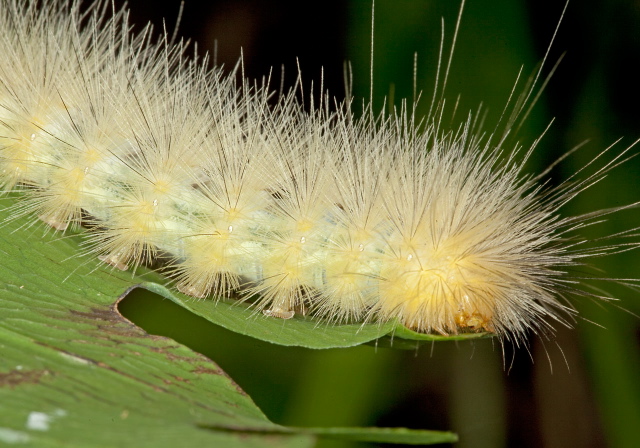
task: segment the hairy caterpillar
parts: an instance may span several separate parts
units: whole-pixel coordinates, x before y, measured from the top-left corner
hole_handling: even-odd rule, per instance
[[[411,104],[390,115],[376,115],[369,106],[356,118],[348,102],[331,107],[327,96],[307,112],[291,93],[274,98],[268,85],[250,84],[185,54],[185,45],[153,40],[149,27],[135,36],[129,31],[124,10],[111,15],[108,1],[98,1],[85,12],[77,2],[3,0],[0,15],[0,48],[6,59],[0,68],[0,182],[5,192],[22,192],[24,198],[13,209],[13,218],[32,214],[57,231],[87,225],[87,247],[106,263],[121,270],[159,261],[179,291],[197,298],[239,295],[269,316],[289,318],[302,309],[332,322],[397,320],[416,331],[449,334],[465,331],[487,331],[516,340],[529,330],[544,332],[573,310],[561,300],[567,294],[589,295],[566,271],[588,257],[635,247],[610,245],[581,250],[578,240],[568,239],[566,234],[594,222],[604,213],[562,218],[557,210],[619,163],[624,152],[587,178],[548,188],[522,171],[535,146],[523,151],[506,143],[518,117],[529,103],[531,89],[515,101],[504,129],[485,136],[473,116],[450,130],[442,125],[443,103],[436,100],[428,117],[420,120]]]

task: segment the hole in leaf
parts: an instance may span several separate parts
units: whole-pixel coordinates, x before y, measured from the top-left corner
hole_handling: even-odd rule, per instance
[[[229,331],[195,315],[171,301],[142,288],[136,288],[119,303],[119,310],[125,317],[151,334],[168,337],[212,359],[246,391],[271,420],[277,423],[294,426],[387,426],[392,425],[420,427],[438,430],[449,430],[448,418],[436,419],[437,415],[448,416],[447,404],[443,404],[442,395],[446,393],[446,379],[449,375],[451,354],[456,354],[469,360],[474,343],[491,348],[491,340],[471,342],[438,342],[432,354],[431,343],[417,351],[399,350],[368,346],[337,349],[314,350],[296,347],[283,347]],[[427,415],[414,404],[418,402],[437,403],[433,410]],[[415,412],[415,418],[409,418],[408,413]]]
[[[124,317],[151,334],[168,337],[213,360],[247,392],[263,411],[273,420],[279,422],[285,411],[291,390],[291,377],[305,358],[308,349],[281,347],[246,336],[235,333],[216,325],[161,296],[142,288],[136,288],[118,304],[118,309]]]

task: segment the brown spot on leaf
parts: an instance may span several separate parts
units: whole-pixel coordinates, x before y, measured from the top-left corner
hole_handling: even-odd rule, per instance
[[[222,370],[220,369],[213,369],[201,366],[199,366],[192,370],[193,373],[198,374],[224,375],[222,374],[224,374]]]
[[[91,308],[90,312],[85,312],[74,310],[70,311],[72,315],[79,316],[95,322],[99,321],[111,323],[115,323],[124,322],[124,319],[121,318],[117,312],[110,308]]]
[[[37,384],[42,376],[50,374],[48,370],[25,370],[15,369],[5,373],[0,373],[0,387],[7,387],[12,389],[23,384]]]
[[[174,376],[172,377],[176,380],[174,381],[181,382],[189,383],[191,382],[187,379],[183,378],[179,376]]]
[[[193,373],[201,375],[206,375],[206,374],[223,376],[228,380],[231,386],[235,388],[240,395],[247,396],[246,392],[225,372],[221,369],[212,369],[207,367],[199,366],[192,370]]]
[[[128,337],[144,337],[148,336],[144,331],[123,317],[114,305],[107,308],[101,308],[95,307],[90,309],[90,311],[85,311],[69,310],[75,321],[84,321],[89,324],[96,326],[104,336],[112,335]]]
[[[194,353],[194,356],[184,356],[175,354],[170,351],[173,350],[177,350],[181,348],[179,345],[170,345],[172,346],[154,347],[149,347],[149,350],[159,354],[163,354],[169,361],[174,362],[184,362],[191,363],[198,359],[197,353]],[[208,358],[204,359],[209,362]],[[158,338],[167,339],[162,337]]]

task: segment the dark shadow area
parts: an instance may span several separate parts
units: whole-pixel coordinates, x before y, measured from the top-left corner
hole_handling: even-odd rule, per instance
[[[281,424],[296,426],[375,426],[458,431],[461,447],[490,446],[523,447],[555,446],[548,436],[554,432],[563,440],[583,434],[591,434],[588,447],[605,447],[599,435],[597,419],[575,343],[575,331],[560,331],[558,342],[563,346],[564,356],[552,343],[549,348],[535,342],[531,348],[534,360],[522,348],[514,353],[507,347],[505,363],[499,341],[491,340],[459,343],[449,342],[425,345],[414,351],[363,346],[345,349],[316,350],[279,346],[234,333],[211,323],[166,299],[142,289],[136,289],[118,304],[121,314],[149,333],[169,337],[212,359],[246,391],[271,420]],[[374,446],[323,440],[321,447]],[[568,414],[564,411],[578,401],[583,403],[580,411]],[[567,371],[563,355],[571,365],[572,372]],[[551,357],[554,373],[552,374],[547,356]]]

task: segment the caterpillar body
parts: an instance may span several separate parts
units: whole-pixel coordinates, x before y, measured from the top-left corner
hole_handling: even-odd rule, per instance
[[[566,272],[585,258],[622,249],[614,245],[582,250],[566,234],[599,217],[561,217],[558,209],[615,166],[622,154],[586,179],[548,188],[522,170],[535,145],[518,158],[519,147],[508,148],[506,141],[515,121],[510,119],[502,133],[483,135],[472,116],[452,130],[441,126],[443,105],[437,101],[429,116],[420,121],[410,104],[391,115],[375,115],[368,106],[360,118],[352,114],[349,102],[331,107],[327,95],[308,111],[296,101],[294,92],[274,98],[267,83],[250,83],[209,67],[208,60],[185,56],[185,45],[153,40],[150,27],[135,35],[129,30],[126,11],[110,11],[109,2],[100,0],[83,10],[78,2],[1,0],[0,21],[0,181],[4,192],[22,192],[23,198],[13,208],[12,217],[35,216],[58,232],[87,225],[87,248],[112,267],[124,270],[163,260],[163,270],[182,293],[199,298],[229,297],[254,298],[253,306],[272,317],[289,318],[302,309],[334,323],[396,320],[415,331],[451,334],[467,331],[488,331],[516,341],[528,331],[545,332],[574,310],[562,300],[567,293],[588,295]],[[524,110],[529,91],[514,105],[514,116]]]

